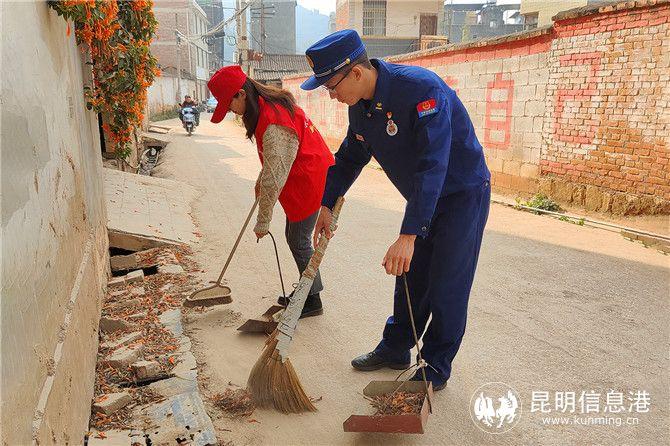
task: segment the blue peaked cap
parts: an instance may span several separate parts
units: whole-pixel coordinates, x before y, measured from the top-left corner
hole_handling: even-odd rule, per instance
[[[340,69],[344,68],[365,52],[365,47],[360,37],[356,31],[347,29],[336,32],[325,37],[309,47],[306,51],[307,60],[310,66],[314,70],[314,75],[307,79],[300,87],[304,90],[312,90],[322,85],[335,75]]]

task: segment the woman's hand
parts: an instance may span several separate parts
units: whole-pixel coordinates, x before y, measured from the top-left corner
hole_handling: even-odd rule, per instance
[[[392,275],[399,276],[409,271],[414,249],[414,243],[417,235],[404,234],[400,234],[396,242],[390,246],[382,262],[382,266],[384,266],[387,274]]]
[[[332,215],[332,211],[326,206],[322,206],[315,227],[313,237],[314,248],[318,245],[319,238],[323,230],[324,235],[329,239],[333,237],[335,228],[331,231],[330,227],[333,219]]]

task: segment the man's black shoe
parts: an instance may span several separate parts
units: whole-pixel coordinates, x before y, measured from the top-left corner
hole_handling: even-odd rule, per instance
[[[300,318],[322,315],[323,313],[322,303],[320,298],[320,294],[316,293],[308,296],[305,302]],[[295,292],[291,292],[289,296],[288,295],[286,299],[284,296],[279,296],[278,304],[284,306],[288,306],[289,301],[293,296]]]
[[[403,370],[410,367],[410,362],[402,363],[389,361],[373,351],[359,356],[353,359],[351,362],[352,367],[360,371],[372,371],[387,367],[396,370]]]
[[[432,382],[433,391],[438,391],[442,390],[446,388],[447,384],[448,381],[432,381],[429,379],[427,380]],[[415,373],[416,374],[409,379],[412,381],[423,381],[423,379],[421,371],[420,370]]]

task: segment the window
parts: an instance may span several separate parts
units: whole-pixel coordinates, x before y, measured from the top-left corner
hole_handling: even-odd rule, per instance
[[[386,36],[386,0],[363,0],[363,35]]]
[[[526,29],[530,29],[537,28],[538,24],[538,12],[536,12],[532,13],[524,14],[524,28]]]

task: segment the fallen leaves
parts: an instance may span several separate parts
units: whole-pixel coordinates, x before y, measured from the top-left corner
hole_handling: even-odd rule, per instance
[[[245,389],[235,389],[227,388],[224,392],[217,394],[212,397],[215,406],[234,417],[245,417],[251,415],[255,409],[255,405],[252,400],[250,393]],[[256,421],[257,420],[249,420],[249,422]]]
[[[394,415],[419,414],[421,410],[426,393],[415,393],[399,391],[393,393],[374,396],[374,397],[367,398],[372,406],[376,409],[375,415]]]

